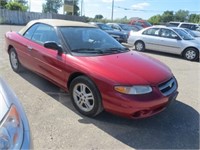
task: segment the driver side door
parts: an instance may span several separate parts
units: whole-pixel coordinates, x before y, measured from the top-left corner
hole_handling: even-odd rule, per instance
[[[63,86],[67,83],[63,82],[66,80],[66,76],[64,71],[65,65],[65,58],[63,53],[59,54],[57,50],[50,49],[43,47],[44,43],[48,41],[55,42],[58,44],[60,44],[61,43],[54,27],[44,24],[39,24],[31,39],[32,40],[29,44],[29,48],[35,64],[35,71],[44,76],[50,80],[54,82],[60,86]]]

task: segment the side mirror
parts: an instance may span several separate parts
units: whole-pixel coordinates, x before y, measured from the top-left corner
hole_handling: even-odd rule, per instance
[[[44,43],[44,47],[47,48],[54,50],[57,50],[60,55],[61,53],[62,55],[63,51],[62,47],[55,42],[51,41],[48,41]]]

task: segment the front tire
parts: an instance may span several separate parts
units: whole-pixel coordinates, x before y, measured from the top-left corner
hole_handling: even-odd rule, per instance
[[[16,51],[14,48],[11,48],[9,51],[9,58],[11,66],[13,70],[14,71],[18,73],[22,70],[22,66],[20,62],[19,61]]]
[[[144,51],[145,50],[145,46],[144,42],[140,41],[137,41],[135,44],[135,49],[138,51]]]
[[[76,78],[75,78],[70,85],[70,94],[74,107],[82,114],[89,117],[93,117],[99,114],[103,109],[102,105],[101,96],[99,91],[95,85],[88,77],[84,76],[80,76]]]
[[[196,49],[192,48],[189,48],[185,50],[183,54],[183,57],[187,60],[193,61],[197,60],[198,56],[198,51]]]

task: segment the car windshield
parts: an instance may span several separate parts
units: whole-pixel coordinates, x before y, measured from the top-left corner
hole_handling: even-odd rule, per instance
[[[195,32],[189,29],[185,28],[185,29],[188,33],[194,37],[200,37],[200,33]]]
[[[102,55],[116,53],[120,53],[125,52],[130,50],[128,49],[123,46],[117,41],[105,32],[100,29],[96,28],[80,27],[59,27],[60,30],[62,34],[72,53],[78,54],[82,54],[89,55],[87,54],[94,55]]]
[[[183,29],[174,29],[179,35],[180,36],[185,40],[194,40],[194,38],[190,35],[186,33]]]
[[[132,29],[130,25],[122,24],[120,24],[120,26],[123,30],[130,31]]]
[[[105,24],[97,24],[98,27],[103,30],[112,30],[114,29],[109,26]]]
[[[152,26],[149,22],[145,21],[144,23],[147,27]]]

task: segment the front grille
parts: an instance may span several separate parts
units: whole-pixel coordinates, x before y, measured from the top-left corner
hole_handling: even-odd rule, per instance
[[[159,89],[164,96],[167,96],[173,93],[177,88],[177,83],[175,78],[171,78],[171,79],[163,83],[159,84],[158,88],[159,86]]]

